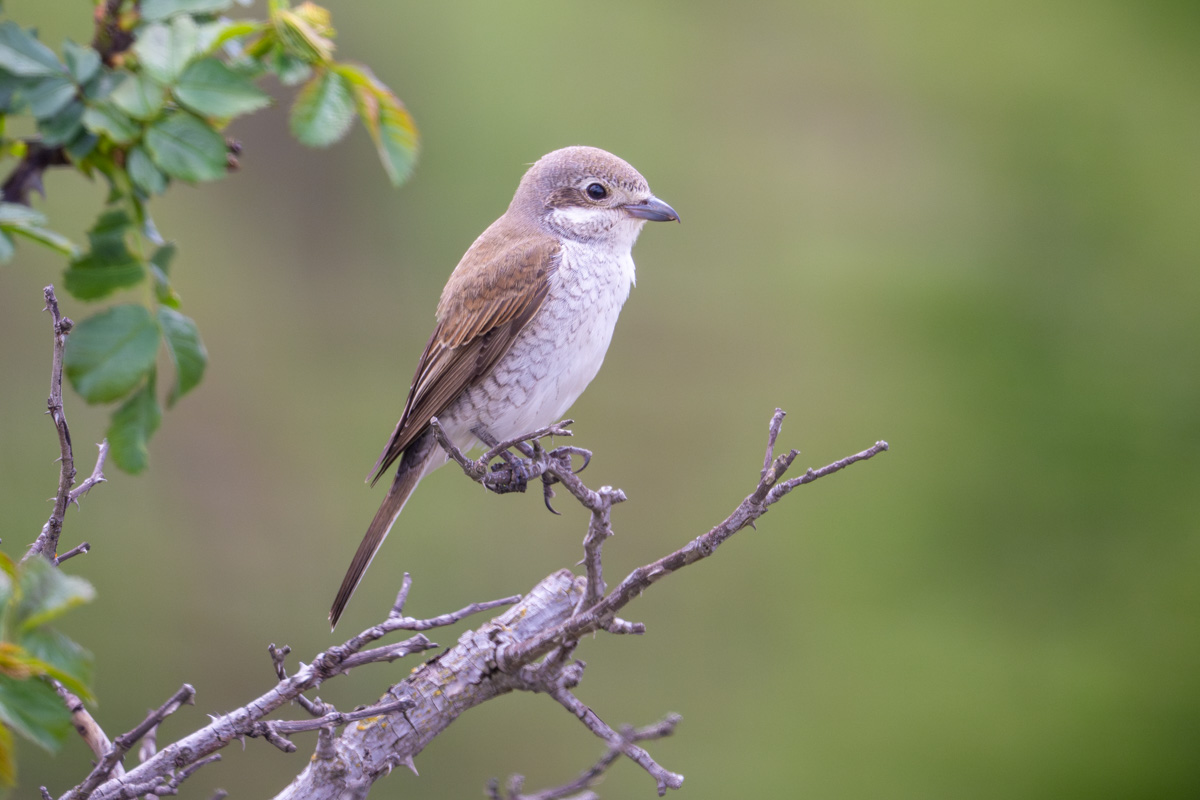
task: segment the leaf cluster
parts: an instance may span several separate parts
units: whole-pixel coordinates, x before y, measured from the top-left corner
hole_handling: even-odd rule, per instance
[[[17,566],[5,553],[0,553],[0,723],[0,784],[13,785],[17,776],[12,731],[52,752],[72,733],[71,715],[63,701],[47,681],[52,678],[86,703],[94,700],[91,688],[93,668],[91,653],[47,624],[67,611],[92,599],[95,591],[85,579],[65,574],[44,558],[32,558]]]
[[[124,0],[97,4],[97,35],[89,47],[66,40],[59,55],[14,21],[0,22],[0,159],[14,161],[0,201],[0,263],[14,258],[16,238],[31,240],[66,256],[65,288],[80,301],[104,300],[119,291],[141,288],[141,298],[98,313],[75,326],[65,356],[66,375],[75,389],[88,403],[118,403],[108,433],[113,461],[125,471],[140,472],[148,465],[147,442],[162,420],[156,388],[158,352],[164,349],[175,373],[165,397],[168,407],[200,382],[208,359],[196,324],[181,312],[181,298],[171,284],[169,266],[176,248],[165,242],[151,218],[149,203],[176,182],[195,183],[221,179],[237,166],[240,146],[224,136],[229,121],[267,106],[273,101],[256,83],[267,75],[299,88],[290,113],[290,130],[304,144],[323,148],[344,137],[357,115],[371,136],[389,180],[398,185],[411,173],[418,145],[415,125],[400,100],[366,66],[336,61],[330,13],[309,1],[294,7],[284,0],[270,0],[266,20],[235,20],[223,16],[232,0]],[[110,192],[83,249],[49,227],[45,216],[29,207],[30,194],[43,191],[42,174],[47,168],[64,166],[107,183]],[[6,136],[8,117],[31,117],[38,134],[32,139]]]

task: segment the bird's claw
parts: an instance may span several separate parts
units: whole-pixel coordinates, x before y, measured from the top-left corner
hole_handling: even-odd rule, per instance
[[[592,456],[592,452],[583,448],[571,446],[561,446],[549,452],[549,456],[554,459],[564,461],[567,469],[574,474],[578,474],[585,470],[590,463]],[[583,464],[577,469],[573,469],[571,465],[571,457],[577,454],[583,458]]]

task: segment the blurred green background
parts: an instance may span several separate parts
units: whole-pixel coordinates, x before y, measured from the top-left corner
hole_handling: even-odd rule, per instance
[[[218,185],[176,189],[156,204],[159,226],[181,245],[174,280],[212,355],[206,381],[163,420],[145,477],[116,473],[68,516],[63,549],[86,538],[94,550],[68,567],[94,581],[100,596],[64,627],[97,654],[98,718],[111,735],[130,727],[186,680],[199,698],[164,727],[162,742],[262,693],[273,681],[266,644],[289,643],[304,660],[328,644],[327,606],[382,491],[361,484],[397,418],[443,282],[472,239],[504,209],[527,162],[568,143],[602,146],[632,162],[685,222],[646,228],[635,252],[640,274],[600,376],[573,409],[579,444],[597,452],[586,479],[626,489],[606,563],[612,580],[709,528],[754,486],[771,410],[789,411],[780,444],[802,449],[798,467],[818,466],[887,438],[892,452],[795,493],[713,558],[660,584],[627,611],[649,627],[646,637],[602,637],[579,648],[589,667],[578,694],[612,724],[651,722],[669,710],[685,717],[675,737],[650,746],[663,765],[686,774],[686,797],[954,798],[1195,797],[1200,793],[1200,226],[1200,6],[1191,2],[894,2],[430,3],[331,0],[341,57],[367,61],[410,107],[425,137],[421,164],[402,191],[390,190],[363,131],[329,151],[306,151],[286,135],[285,102],[233,128],[245,146],[241,172]],[[491,497],[447,468],[424,482],[351,605],[339,638],[382,617],[406,569],[416,577],[408,611],[421,617],[520,591],[577,558],[586,517],[564,500],[553,518],[536,495]],[[61,277],[61,264],[23,244],[16,262],[0,270],[0,501],[4,549],[18,555],[44,523],[57,479],[55,435],[44,411],[51,338],[40,287]],[[420,778],[401,770],[375,788],[379,796],[480,797],[487,777],[523,772],[531,789],[567,781],[602,752],[598,741],[545,696],[510,696],[469,713],[419,757]],[[253,740],[190,780],[184,796],[206,797],[219,785],[239,797],[269,796],[305,765],[314,737],[300,734],[296,756]],[[6,12],[53,44],[90,37],[90,3],[8,0]],[[50,173],[42,209],[77,241],[93,217],[103,188]],[[45,783],[57,794],[84,776],[91,756],[74,740],[55,761],[21,742],[22,797]],[[364,668],[320,691],[340,707],[369,702],[413,665]],[[108,415],[69,396],[67,414],[86,470]],[[653,797],[650,778],[621,762],[600,787],[604,797]],[[67,299],[66,312],[80,319],[94,309]]]

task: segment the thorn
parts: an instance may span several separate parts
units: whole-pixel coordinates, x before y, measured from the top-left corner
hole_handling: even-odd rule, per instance
[[[419,774],[415,765],[412,755],[410,753],[404,760],[402,764],[410,769],[413,773],[419,777]]]

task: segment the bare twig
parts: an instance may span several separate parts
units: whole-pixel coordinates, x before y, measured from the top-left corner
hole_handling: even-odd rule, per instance
[[[92,474],[72,490],[68,499],[69,503],[78,505],[79,499],[85,495],[97,484],[107,482],[102,470],[109,451],[109,440],[105,439],[98,445],[99,451]]]
[[[98,760],[103,759],[110,750],[112,743],[101,727],[87,710],[80,698],[71,692],[60,682],[54,679],[48,680],[71,714],[73,726]],[[119,776],[125,774],[121,764],[117,763],[113,771],[114,775]]]
[[[86,553],[90,551],[90,543],[86,542],[82,543],[62,554],[57,556],[53,560],[53,564],[58,567],[65,561],[78,555]]]
[[[560,625],[497,655],[498,666],[505,671],[517,669],[548,653],[559,642],[572,640],[607,627],[618,611],[660,579],[682,568],[712,555],[720,545],[736,532],[750,525],[768,511],[769,507],[796,487],[836,472],[856,462],[869,459],[888,449],[888,444],[882,440],[866,450],[818,469],[810,469],[805,475],[782,483],[778,482],[799,452],[794,450],[772,459],[774,442],[784,412],[777,409],[772,419],[764,470],[756,487],[725,520],[679,549],[649,564],[636,568],[612,591],[601,600]]]
[[[69,318],[62,316],[52,284],[44,288],[45,310],[49,311],[52,317],[53,343],[50,393],[47,402],[47,408],[58,434],[60,449],[60,475],[52,513],[35,540],[21,561],[40,555],[57,564],[91,547],[82,545],[56,558],[57,549],[67,508],[71,503],[75,503],[95,485],[105,481],[103,467],[108,451],[107,439],[101,443],[96,464],[91,475],[72,491],[76,474],[70,430],[66,419],[62,395],[63,356],[67,338],[74,324]]]
[[[586,797],[596,797],[595,793],[582,794],[596,783],[600,777],[622,754],[621,747],[610,747],[606,754],[571,782],[529,794],[522,792],[524,780],[523,776],[513,775],[508,782],[508,793],[506,798],[499,793],[499,782],[494,779],[488,784],[489,795],[496,800],[560,800],[572,795],[574,800],[581,800]],[[682,718],[677,714],[670,714],[658,722],[636,729],[625,725],[618,733],[624,743],[659,739],[672,735]]]
[[[612,729],[589,707],[563,687],[551,692],[551,696],[572,713],[590,730],[614,749],[632,760],[644,769],[655,779],[659,796],[663,796],[668,788],[677,789],[681,787],[684,780],[683,776],[665,769],[655,762],[648,752]]]
[[[123,757],[142,737],[155,728],[168,716],[184,704],[191,704],[196,691],[189,684],[184,684],[171,698],[156,710],[151,712],[138,726],[114,740],[111,745],[92,771],[79,786],[67,795],[72,800],[86,800],[92,792],[113,774]]]

